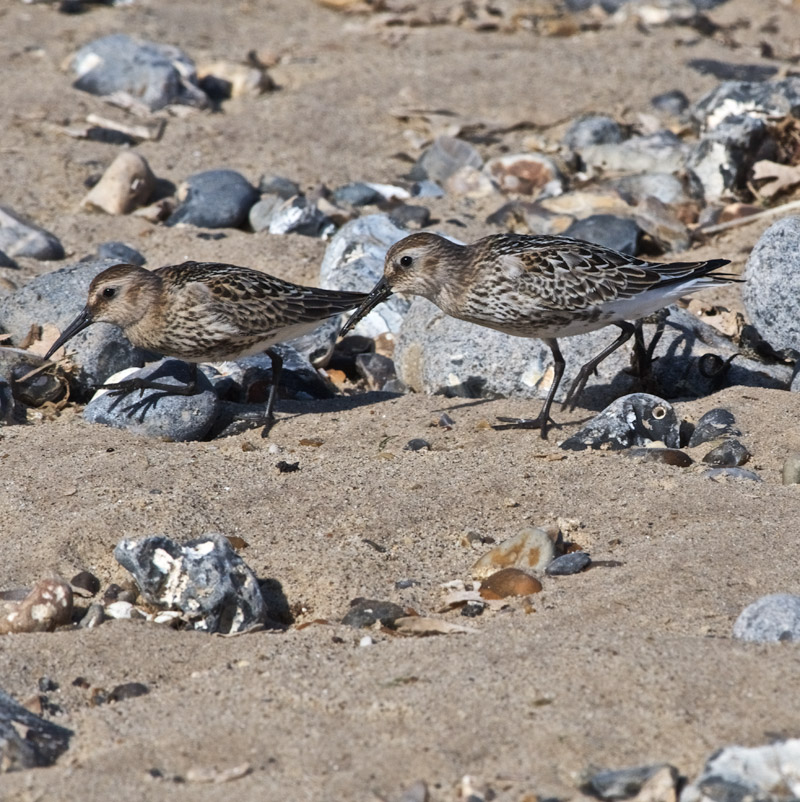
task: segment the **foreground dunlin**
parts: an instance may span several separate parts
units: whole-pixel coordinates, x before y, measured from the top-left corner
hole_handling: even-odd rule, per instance
[[[369,311],[395,291],[427,297],[449,315],[514,335],[541,339],[550,347],[554,362],[554,378],[538,418],[515,422],[520,428],[538,428],[546,438],[550,410],[566,365],[556,338],[589,332],[613,323],[622,330],[617,339],[581,368],[563,404],[573,406],[596,366],[632,336],[636,327],[627,321],[649,315],[683,295],[732,280],[733,276],[712,272],[729,263],[725,259],[667,264],[650,263],[598,245],[563,237],[502,234],[485,237],[469,245],[460,245],[425,231],[404,238],[388,249],[382,278],[346,323],[341,334],[345,334]]]
[[[366,295],[300,286],[249,268],[219,263],[187,262],[150,271],[130,264],[115,265],[98,274],[91,283],[85,308],[65,330],[48,351],[46,359],[77,333],[97,321],[118,325],[133,345],[195,364],[199,362],[229,360],[266,351],[273,366],[273,379],[266,409],[267,422],[271,421],[282,359],[270,346],[306,333],[330,316],[352,309],[365,300]],[[105,386],[120,395],[138,389],[154,389],[166,392],[189,395],[198,391],[194,382],[185,388],[133,379]]]

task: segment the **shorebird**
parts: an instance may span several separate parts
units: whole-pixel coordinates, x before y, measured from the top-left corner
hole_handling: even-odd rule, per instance
[[[132,345],[192,363],[195,379],[198,362],[230,360],[266,351],[273,365],[272,382],[266,408],[267,426],[275,419],[273,411],[282,359],[270,346],[305,334],[330,316],[352,309],[365,299],[365,294],[328,290],[297,285],[249,268],[226,264],[191,261],[150,270],[129,264],[118,264],[99,273],[90,284],[86,306],[67,327],[45,355],[46,360],[76,334],[97,321],[118,325]],[[173,394],[190,395],[198,391],[196,381],[182,387],[134,378],[103,387],[120,395],[136,390],[154,389]]]
[[[572,408],[595,368],[634,334],[636,326],[628,321],[647,316],[686,294],[734,280],[733,276],[713,272],[730,262],[724,259],[666,264],[651,263],[598,245],[565,237],[501,234],[488,236],[468,245],[461,245],[429,232],[411,234],[393,245],[385,256],[384,275],[346,323],[340,334],[344,335],[365,315],[394,292],[424,296],[449,315],[512,335],[542,339],[553,353],[554,377],[538,418],[512,421],[517,428],[537,428],[546,439],[551,407],[566,365],[558,345],[558,338],[589,332],[614,323],[621,331],[620,336],[581,368],[562,405]]]

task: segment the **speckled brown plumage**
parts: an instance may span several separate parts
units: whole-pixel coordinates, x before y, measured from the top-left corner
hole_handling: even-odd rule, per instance
[[[597,364],[633,335],[634,326],[626,321],[647,316],[685,294],[732,280],[731,276],[714,272],[729,262],[723,259],[657,265],[604,247],[565,237],[502,234],[489,236],[466,246],[424,231],[407,237],[394,244],[387,253],[383,277],[345,325],[343,335],[375,306],[395,291],[425,296],[449,315],[514,335],[543,339],[552,350],[555,366],[555,378],[539,417],[525,425],[538,428],[545,437],[549,411],[565,367],[556,338],[588,332],[613,323],[623,331],[616,341],[581,369],[564,403],[574,402]]]

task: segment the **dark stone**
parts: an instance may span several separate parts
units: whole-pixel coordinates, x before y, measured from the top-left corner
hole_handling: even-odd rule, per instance
[[[150,690],[145,684],[137,682],[128,682],[114,687],[109,694],[107,698],[107,702],[118,702],[148,694]]]
[[[138,250],[122,242],[116,241],[109,241],[99,245],[97,249],[97,254],[98,258],[103,259],[116,260],[120,263],[141,266],[145,265],[147,260]]]
[[[65,253],[62,245],[55,235],[35,224],[25,216],[16,212],[9,207],[0,205],[0,249],[9,260],[18,257],[27,257],[44,261],[64,259]],[[12,266],[16,267],[12,260]]]
[[[679,444],[679,422],[673,407],[661,398],[643,393],[636,393],[619,398],[610,405],[578,432],[563,442],[561,448],[574,451],[600,447],[619,450],[661,441],[669,448],[677,448]]]
[[[674,116],[679,116],[689,107],[690,101],[683,91],[675,89],[652,97],[650,102],[653,107],[658,110]]]
[[[581,551],[575,551],[560,556],[553,559],[545,568],[545,573],[552,576],[569,575],[581,572],[591,564],[591,559],[588,553]]]
[[[406,589],[418,585],[417,581],[413,579],[407,578],[408,579],[397,580],[394,585],[395,589],[401,590]]]
[[[38,407],[49,401],[56,401],[64,395],[67,383],[56,377],[51,369],[30,374],[45,364],[41,357],[27,350],[12,348],[0,347],[0,379],[6,387],[10,387],[14,400],[28,406]]]
[[[0,250],[0,267],[6,268],[19,269],[19,265],[4,252],[5,251]]]
[[[637,253],[639,237],[642,231],[634,220],[627,218],[622,218],[607,214],[597,214],[575,221],[563,232],[564,236],[582,240],[613,249],[622,253],[633,255]]]
[[[240,173],[226,168],[201,172],[189,177],[186,182],[186,196],[166,222],[168,226],[184,223],[206,228],[240,228],[247,220],[250,209],[259,199],[259,193]]]
[[[478,600],[469,600],[461,608],[460,614],[463,616],[472,618],[477,617],[483,614],[487,606],[486,604]]]
[[[118,601],[126,601],[132,603],[136,602],[136,595],[131,589],[122,587],[114,582],[108,586],[103,595],[102,599],[103,605],[108,605]]]
[[[424,228],[430,224],[431,218],[430,212],[426,207],[407,204],[400,204],[391,208],[389,215],[390,219],[397,225],[408,228],[409,227]]]
[[[704,456],[702,461],[714,467],[737,467],[746,463],[749,459],[751,455],[747,448],[737,439],[729,439],[713,449]]]
[[[59,686],[57,682],[48,676],[41,676],[38,681],[38,688],[40,692],[45,693],[53,692],[58,690]]]
[[[388,382],[397,378],[394,362],[391,358],[375,353],[360,353],[355,356],[355,366],[358,372],[366,381],[369,389],[374,390],[381,390]]]
[[[334,223],[307,197],[301,195],[286,201],[273,209],[265,220],[266,228],[270,234],[287,234],[291,233],[313,237],[321,237],[332,233],[335,229]]]
[[[434,141],[422,154],[408,174],[409,180],[418,181],[426,179],[441,183],[463,166],[481,167],[483,163],[481,156],[473,146],[464,140],[448,136],[439,136]]]
[[[281,460],[275,466],[280,473],[290,473],[299,471],[300,469],[299,461],[291,463]]]
[[[412,451],[431,450],[431,444],[426,440],[422,438],[413,438],[404,446],[403,450]]]
[[[728,117],[739,115],[743,113],[779,117],[791,116],[796,117],[800,116],[800,77],[794,76],[777,81],[748,82],[744,81],[723,81],[694,104],[691,111],[693,117],[699,124],[704,124],[711,115],[717,116],[721,113]]]
[[[92,595],[94,595],[98,593],[101,587],[101,582],[97,577],[88,571],[81,571],[70,580],[70,584],[75,587],[83,589]]]
[[[284,200],[287,200],[301,194],[301,188],[297,183],[287,178],[273,174],[266,174],[261,177],[258,188],[261,193],[271,195],[276,195]]]
[[[747,481],[751,481],[760,482],[764,480],[756,473],[752,471],[738,467],[724,467],[722,468],[714,468],[707,471],[704,476],[714,480],[722,478],[741,479]]]
[[[677,467],[689,467],[694,462],[689,455],[677,448],[632,448],[626,452],[627,456],[640,459],[644,462],[655,463],[661,463]]]
[[[703,415],[699,420],[688,442],[688,447],[693,447],[716,440],[724,436],[742,434],[735,426],[735,417],[731,412],[723,408],[714,408]]]
[[[356,599],[351,604],[350,610],[346,613],[342,620],[343,624],[356,628],[363,628],[372,626],[379,621],[384,626],[392,628],[396,619],[407,615],[401,606],[391,602],[361,599]]]
[[[576,120],[569,126],[562,141],[565,146],[574,150],[580,150],[591,145],[602,144],[613,144],[621,142],[623,138],[622,130],[617,122],[612,118],[605,115],[589,115]]]
[[[604,800],[616,800],[625,799],[635,796],[646,782],[658,772],[665,768],[669,769],[676,783],[680,773],[670,764],[663,763],[617,770],[607,770],[598,772],[591,776],[585,786],[584,790]]]
[[[103,605],[99,603],[91,603],[85,614],[78,624],[78,629],[92,629],[102,624],[105,619],[105,611]]]
[[[750,82],[757,82],[766,81],[776,75],[778,71],[778,67],[771,65],[757,65],[735,64],[714,59],[704,58],[695,58],[688,61],[686,65],[703,75],[711,75],[719,80],[728,80]]]
[[[52,765],[68,747],[73,731],[54,724],[28,711],[5,692],[0,691],[0,771],[5,772],[15,771]]]
[[[384,196],[378,191],[372,187],[362,182],[357,182],[344,185],[334,190],[333,195],[334,201],[338,204],[347,204],[358,207],[360,206],[375,205],[384,201]]]

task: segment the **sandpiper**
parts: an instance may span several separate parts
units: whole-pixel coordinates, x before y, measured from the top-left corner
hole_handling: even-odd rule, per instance
[[[46,354],[46,360],[74,335],[96,322],[105,322],[117,325],[133,345],[193,363],[196,377],[196,362],[229,360],[266,351],[272,361],[273,375],[266,410],[267,424],[272,421],[278,379],[282,366],[281,356],[270,347],[306,333],[330,316],[353,309],[366,298],[364,294],[328,290],[297,285],[249,268],[227,264],[190,261],[150,271],[130,264],[117,264],[100,273],[91,281],[86,307],[67,327]],[[175,394],[190,395],[198,391],[195,381],[184,387],[136,379],[104,386],[119,395],[135,390],[154,389]]]
[[[629,320],[641,318],[658,310],[685,294],[733,280],[733,276],[712,272],[729,263],[725,259],[667,264],[651,263],[607,248],[565,237],[501,234],[488,236],[466,246],[428,232],[420,232],[409,236],[392,245],[387,254],[382,278],[348,320],[340,333],[345,334],[367,313],[394,292],[423,295],[449,315],[514,335],[541,339],[550,347],[554,362],[554,379],[537,419],[513,421],[518,428],[538,428],[544,439],[550,419],[550,410],[566,365],[556,338],[585,333],[613,323],[622,330],[618,338],[581,368],[563,404],[573,406],[596,366],[631,337],[636,328]]]

